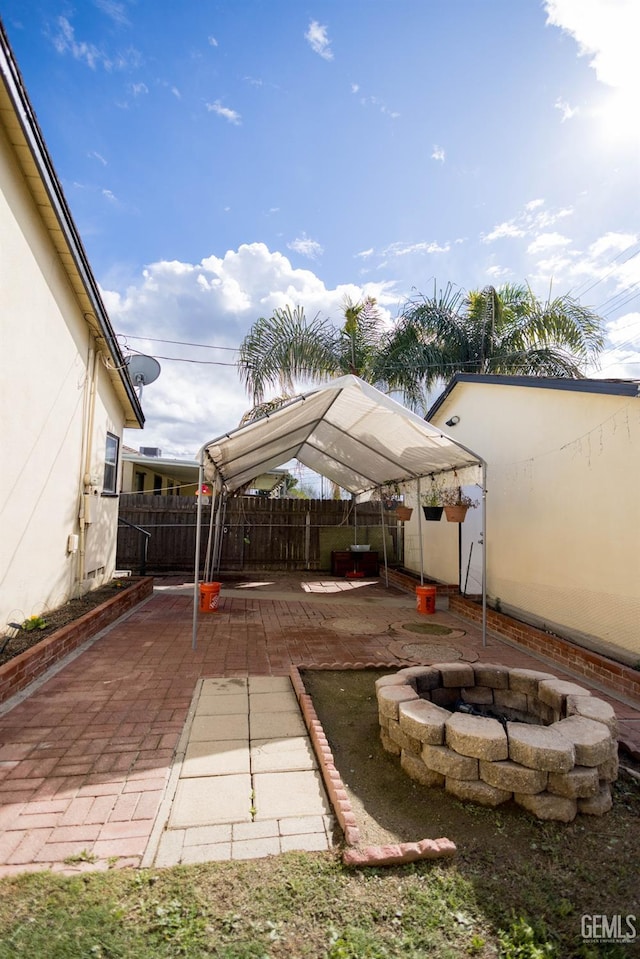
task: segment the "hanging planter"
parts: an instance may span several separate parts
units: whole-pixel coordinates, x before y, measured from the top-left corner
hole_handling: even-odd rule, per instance
[[[431,476],[431,482],[429,487],[422,497],[422,507],[425,519],[432,522],[439,522],[442,516],[444,501],[444,492],[441,485]]]
[[[444,496],[444,508],[446,517],[448,522],[461,523],[465,520],[468,509],[473,508],[477,505],[475,501],[461,491],[460,487],[446,490]]]
[[[444,509],[447,521],[455,523],[460,523],[464,522],[468,508],[468,505],[458,505],[445,506]]]
[[[413,509],[402,505],[398,505],[396,509],[396,513],[398,521],[403,522],[408,521],[411,517]]]

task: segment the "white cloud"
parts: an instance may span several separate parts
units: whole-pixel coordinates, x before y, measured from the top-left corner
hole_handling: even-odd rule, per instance
[[[178,88],[174,86],[171,87],[171,92],[177,99],[181,99],[181,94]]]
[[[324,250],[321,244],[303,234],[303,236],[295,239],[287,244],[288,249],[298,253],[310,259],[316,259],[323,254]]]
[[[116,23],[123,25],[128,25],[129,23],[124,4],[113,0],[93,0],[95,6],[108,16]]]
[[[229,108],[223,106],[219,100],[217,100],[213,103],[206,103],[206,107],[209,112],[213,112],[222,117],[234,125],[241,125],[241,115],[237,112]]]
[[[450,251],[450,244],[441,245],[433,241],[429,242],[423,241],[418,243],[408,244],[397,242],[390,245],[381,252],[383,256],[391,255],[396,257],[416,254],[422,254],[445,253]]]
[[[327,27],[314,20],[310,24],[308,29],[305,34],[305,38],[313,51],[326,60],[333,60],[333,54],[330,48],[330,43],[327,32]]]
[[[355,94],[359,92],[360,88],[360,85],[356,83],[352,83],[351,86],[351,92]]]
[[[637,45],[640,32],[640,7],[636,0],[545,0],[547,22],[564,30],[573,36],[579,46],[579,54],[590,57],[590,65],[594,70],[599,81],[611,87],[621,89],[638,88],[640,77],[640,60],[637,53]]]
[[[398,119],[401,115],[398,111],[393,111],[381,100],[375,96],[369,96],[365,97],[361,97],[360,100],[361,105],[366,106],[372,106],[378,109],[383,114],[388,116],[393,119]]]
[[[374,248],[370,248],[368,249],[360,252],[356,254],[356,257],[365,259],[368,258],[373,255],[374,251]]]
[[[510,275],[511,271],[510,269],[496,265],[489,267],[486,271],[487,275],[492,279],[498,281],[502,281],[506,276]]]
[[[90,158],[95,158],[104,166],[108,165],[107,161],[102,155],[95,151],[91,151],[86,155]]]
[[[120,53],[114,56],[109,55],[92,43],[76,40],[74,27],[66,17],[61,16],[57,18],[58,31],[52,38],[53,46],[59,54],[69,54],[75,59],[82,62],[94,70],[100,65],[107,71],[131,68],[139,65],[141,61],[140,53],[133,48],[129,48],[125,53]]]
[[[95,69],[98,63],[104,60],[104,55],[95,45],[75,40],[75,30],[65,16],[59,16],[58,21],[59,32],[53,37],[53,44],[58,53],[70,53],[74,58],[85,62],[91,69]]]
[[[434,145],[432,155],[431,153],[431,158],[438,161],[445,162],[445,149],[437,145]]]
[[[488,243],[499,239],[508,238],[518,238],[526,235],[526,231],[513,220],[499,224],[488,234],[483,236],[483,242]]]
[[[571,242],[570,239],[558,233],[541,233],[534,240],[527,248],[527,252],[531,254],[537,254],[553,248],[568,246]]]
[[[143,82],[131,84],[131,90],[135,97],[144,94],[148,94],[149,91],[147,85]]]
[[[348,284],[329,289],[311,270],[294,268],[286,255],[271,251],[262,243],[242,245],[237,251],[227,251],[221,258],[213,255],[196,264],[163,261],[149,265],[140,276],[123,291],[105,290],[102,295],[113,325],[122,341],[125,353],[134,350],[156,356],[163,369],[158,380],[144,390],[143,405],[147,421],[144,432],[129,430],[125,443],[136,448],[141,445],[159,446],[167,455],[193,456],[204,442],[236,426],[241,416],[251,405],[240,382],[235,365],[237,347],[253,322],[260,316],[269,316],[276,307],[302,305],[309,317],[319,312],[339,325],[345,295],[356,301],[368,293],[376,298],[388,320],[395,313],[398,297],[388,283]],[[157,338],[204,344],[201,348],[159,343]]]
[[[572,208],[544,209],[544,200],[536,199],[526,203],[523,212],[508,220],[495,226],[491,232],[482,236],[482,242],[487,243],[502,239],[512,239],[538,235],[540,231],[547,229],[559,220],[570,216],[573,212]]]
[[[589,249],[589,253],[592,257],[597,258],[601,256],[615,254],[616,252],[620,253],[634,246],[638,242],[638,238],[637,234],[608,232],[590,245]]]
[[[606,325],[607,341],[607,346],[600,359],[600,367],[595,375],[600,376],[621,378],[640,379],[640,312],[631,312]]]
[[[103,188],[101,192],[103,197],[112,203],[117,203],[117,199],[114,193],[110,189]]]
[[[609,95],[593,112],[606,126],[608,136],[637,137],[637,103],[640,92],[640,59],[637,50],[640,33],[640,4],[635,0],[545,0],[547,23],[560,28],[571,35],[577,43],[579,55],[587,57],[598,81],[608,88]]]
[[[580,113],[580,109],[576,107],[571,107],[567,101],[561,98],[558,98],[553,106],[562,112],[561,122],[564,122],[572,118]]]
[[[218,47],[219,45],[217,40],[214,36],[210,35],[208,38],[208,44],[214,47]]]

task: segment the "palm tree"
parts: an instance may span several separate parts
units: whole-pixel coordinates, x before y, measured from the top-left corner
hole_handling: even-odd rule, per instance
[[[444,292],[435,290],[432,297],[418,296],[407,303],[389,339],[388,356],[399,362],[403,358],[412,365],[423,386],[429,389],[438,381],[449,379],[455,372],[512,374],[581,378],[588,363],[595,361],[604,344],[601,319],[591,310],[567,295],[540,301],[528,285],[507,284],[496,290],[492,285],[465,295],[448,284]]]
[[[545,375],[581,378],[585,365],[596,358],[604,343],[600,317],[567,295],[541,302],[527,285],[506,284],[498,290],[491,286],[465,295],[449,283],[443,292],[435,289],[432,297],[420,295],[409,301],[391,330],[386,328],[372,296],[355,303],[348,299],[344,302],[344,325],[340,329],[318,315],[308,321],[302,307],[277,309],[270,317],[258,319],[241,344],[238,365],[242,379],[255,405],[243,419],[244,423],[277,408],[293,395],[297,378],[317,383],[331,376],[353,373],[384,391],[398,393],[409,408],[425,411],[428,391],[439,381],[445,381],[457,372]],[[280,397],[265,402],[266,388],[280,388]]]
[[[308,320],[302,307],[276,309],[270,317],[262,317],[257,320],[241,344],[238,364],[241,377],[254,403],[254,408],[245,415],[243,422],[272,411],[293,395],[296,380],[301,379],[314,383],[322,382],[331,376],[354,374],[384,390],[398,390],[412,406],[419,398],[412,395],[413,374],[400,369],[394,370],[387,361],[388,332],[374,298],[369,296],[355,303],[346,297],[343,305],[344,325],[337,329],[328,319],[317,316]],[[267,387],[278,388],[280,395],[277,399],[264,402]]]

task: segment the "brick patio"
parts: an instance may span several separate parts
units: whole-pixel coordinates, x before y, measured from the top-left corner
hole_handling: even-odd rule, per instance
[[[63,872],[141,864],[169,778],[174,751],[181,737],[196,685],[201,678],[288,675],[290,665],[315,666],[381,664],[398,667],[417,661],[398,657],[398,637],[387,634],[390,623],[431,620],[465,632],[444,642],[462,651],[464,658],[539,669],[541,661],[558,677],[576,680],[613,704],[620,723],[621,739],[640,752],[640,706],[588,681],[507,640],[491,635],[484,650],[478,625],[442,609],[433,617],[417,616],[413,597],[380,584],[349,584],[321,574],[272,578],[264,585],[238,583],[223,589],[219,613],[201,617],[196,651],[191,650],[191,590],[164,581],[151,598],[102,633],[74,658],[0,709],[0,875],[45,868]],[[425,638],[408,634],[413,643]]]

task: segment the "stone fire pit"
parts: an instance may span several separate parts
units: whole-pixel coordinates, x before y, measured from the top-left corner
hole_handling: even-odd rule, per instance
[[[577,813],[603,815],[612,807],[611,784],[618,776],[617,723],[613,708],[574,683],[562,681],[548,673],[484,663],[455,663],[408,667],[376,681],[381,741],[387,751],[400,757],[402,768],[410,777],[427,786],[442,786],[455,797],[494,807],[510,799],[541,819],[571,822]]]

